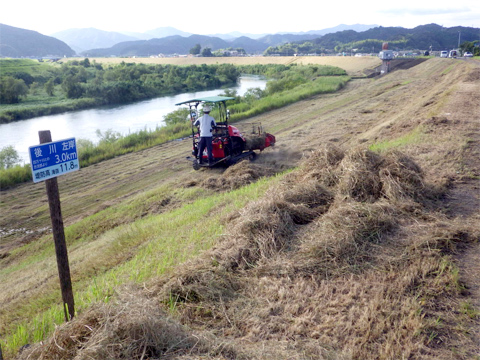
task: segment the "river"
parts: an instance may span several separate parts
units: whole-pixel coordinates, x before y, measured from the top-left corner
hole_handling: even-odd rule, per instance
[[[39,144],[38,131],[50,129],[53,141],[74,137],[78,139],[88,139],[95,143],[99,140],[96,134],[97,128],[103,133],[110,129],[125,135],[144,129],[153,130],[158,126],[163,126],[163,116],[177,109],[175,104],[192,98],[219,95],[226,89],[213,90],[194,92],[156,98],[131,104],[113,107],[105,107],[71,112],[34,118],[6,124],[0,124],[0,149],[12,144],[21,158],[22,163],[29,163],[28,147]],[[229,88],[236,91],[239,96],[243,95],[249,88],[265,88],[266,80],[255,76],[241,76],[237,85]]]

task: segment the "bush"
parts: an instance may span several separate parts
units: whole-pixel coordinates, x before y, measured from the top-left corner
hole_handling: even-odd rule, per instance
[[[102,133],[100,129],[97,129],[96,132],[97,137],[100,139],[100,143],[113,143],[118,140],[122,138],[122,134],[111,129],[107,129],[106,131]]]
[[[19,102],[21,97],[28,95],[29,88],[22,79],[16,79],[10,76],[6,76],[1,79],[0,84],[0,104],[14,104]]]
[[[16,163],[20,162],[20,158],[17,152],[12,145],[5,147],[0,150],[0,169],[7,169],[13,167]]]
[[[167,125],[171,125],[185,122],[189,113],[190,112],[188,108],[181,108],[169,113],[163,117],[164,123]]]

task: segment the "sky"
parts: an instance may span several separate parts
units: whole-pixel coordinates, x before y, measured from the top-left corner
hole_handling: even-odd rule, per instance
[[[0,23],[25,29],[37,31],[45,35],[73,28],[94,28],[105,31],[126,32],[144,32],[161,27],[172,27],[187,32],[204,35],[226,33],[237,31],[252,34],[270,34],[280,32],[303,32],[311,30],[320,30],[343,24],[351,25],[356,24],[388,26],[399,26],[407,28],[434,23],[446,27],[463,26],[480,28],[480,0],[474,0],[423,0],[381,1],[377,0],[312,2],[311,0],[297,0],[284,3],[277,1],[274,6],[271,1],[253,0],[231,1],[206,0],[200,1],[187,0],[154,2],[150,0],[123,1],[97,0],[85,0],[70,2],[55,0],[43,1],[33,0],[3,1],[0,7]]]

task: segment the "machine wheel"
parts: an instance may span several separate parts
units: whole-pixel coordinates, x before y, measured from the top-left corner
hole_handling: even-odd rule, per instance
[[[197,160],[194,160],[193,163],[193,169],[195,170],[199,170],[201,167]]]

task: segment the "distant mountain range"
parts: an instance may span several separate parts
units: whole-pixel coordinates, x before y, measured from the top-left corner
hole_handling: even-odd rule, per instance
[[[262,53],[268,46],[279,45],[293,41],[311,40],[328,33],[347,29],[357,31],[363,31],[376,25],[340,25],[334,28],[289,34],[250,34],[235,32],[224,34],[214,34],[207,36],[184,32],[172,27],[162,27],[142,33],[129,33],[111,32],[100,30],[94,28],[70,29],[52,34],[52,36],[46,36],[35,31],[23,29],[3,24],[0,24],[0,57],[44,57],[48,56],[59,57],[78,55],[101,56],[117,55],[122,56],[143,56],[155,54],[188,54],[191,48],[199,43],[204,47],[209,47],[214,50],[225,48],[241,48],[250,53]]]
[[[54,34],[54,37],[43,35],[37,32],[0,24],[0,56],[7,57],[73,56],[75,54],[92,57],[119,56],[148,56],[180,54],[189,54],[190,50],[198,44],[203,48],[209,47],[212,51],[223,49],[243,49],[250,54],[263,54],[269,47],[280,47],[286,44],[300,44],[308,42],[314,45],[310,48],[327,49],[331,52],[338,48],[354,45],[359,46],[372,39],[395,42],[412,49],[427,49],[431,46],[436,49],[453,48],[457,43],[459,32],[463,41],[472,41],[479,40],[480,34],[479,29],[462,27],[445,28],[435,24],[424,25],[411,29],[396,27],[378,27],[374,25],[342,25],[332,28],[298,33],[258,34],[246,34],[235,32],[226,34],[202,35],[187,33],[171,27],[162,27],[143,33],[130,33],[108,32],[92,28],[84,29],[70,29]]]
[[[78,54],[86,50],[94,48],[103,48],[110,47],[121,42],[138,40],[138,37],[130,36],[116,32],[109,32],[100,30],[93,28],[85,28],[81,29],[70,29],[52,34],[52,36],[66,43]]]
[[[172,54],[170,47],[172,42],[180,39],[171,37],[178,36],[185,38],[203,36],[182,31],[172,27],[162,27],[142,33],[136,33],[128,32],[124,33],[116,32],[109,32],[92,28],[80,29],[71,29],[52,34],[52,36],[62,40],[79,54],[83,53],[90,54],[105,53],[106,49],[113,47],[121,42],[134,41],[152,41],[148,43],[140,42],[138,44],[142,51],[153,51],[157,46],[161,46],[163,50],[155,53],[159,53]],[[224,43],[213,40],[209,42],[213,44],[217,43],[218,47],[209,46],[214,50],[220,48],[235,47],[243,47],[248,53],[264,52],[266,43],[268,46],[277,45],[292,41],[310,40],[322,35],[333,32],[345,30],[364,31],[377,26],[375,25],[345,25],[343,24],[336,27],[327,29],[296,33],[262,34],[250,34],[238,32],[234,32],[225,34],[211,34],[203,37],[218,38],[227,42]],[[192,41],[185,41],[185,45],[180,45],[174,53],[187,54],[191,47],[186,49]],[[116,51],[127,48],[131,51],[131,44],[126,44],[111,50]],[[157,41],[165,38],[171,38],[163,41]],[[251,40],[260,40],[258,43]],[[93,53],[91,49],[96,49]],[[140,55],[131,53],[131,55]]]
[[[82,55],[94,57],[115,56],[153,56],[161,54],[187,54],[196,44],[200,44],[202,48],[208,47],[213,51],[221,49],[235,48],[241,48],[250,54],[263,54],[267,49],[278,48],[278,51],[271,52],[271,54],[287,54],[288,50],[292,53],[306,51],[310,53],[329,53],[357,48],[362,52],[376,52],[380,50],[377,42],[390,42],[391,50],[427,50],[431,48],[435,50],[445,50],[455,48],[458,44],[459,33],[462,41],[475,41],[480,40],[480,32],[478,28],[460,27],[446,28],[436,24],[427,24],[410,29],[399,27],[375,27],[356,25],[368,30],[359,31],[351,30],[346,26],[297,34],[277,34],[265,35],[257,39],[243,36],[232,39],[224,39],[213,36],[195,35],[185,36],[175,35],[147,40],[130,41],[119,43],[109,48],[92,49],[82,53]]]
[[[45,57],[50,56],[61,57],[65,56],[70,57],[75,55],[75,51],[64,42],[54,37],[46,36],[34,31],[18,28],[2,24],[0,24],[0,57]]]
[[[202,48],[209,48],[213,51],[221,49],[235,48],[241,48],[250,54],[262,54],[270,45],[280,45],[291,41],[312,40],[318,37],[318,35],[268,35],[257,40],[244,36],[231,40],[224,40],[218,37],[214,37],[202,35],[192,35],[185,37],[178,35],[174,35],[161,38],[156,38],[148,40],[142,40],[123,42],[117,44],[109,48],[92,49],[87,51],[82,52],[82,55],[93,57],[118,56],[149,56],[162,54],[166,55],[173,54],[189,54],[190,50],[197,44],[200,44]]]

